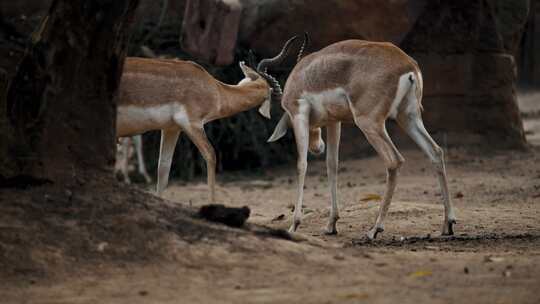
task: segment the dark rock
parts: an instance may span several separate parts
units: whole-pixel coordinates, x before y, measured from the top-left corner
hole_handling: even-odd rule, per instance
[[[239,208],[229,207],[219,204],[212,204],[208,205],[205,205],[200,208],[199,213],[200,217],[209,221],[221,223],[233,227],[239,227],[243,226],[245,222],[248,218],[250,214],[250,209],[246,206]]]
[[[444,1],[430,1],[425,5],[421,15],[402,45],[406,50],[418,52],[434,52],[446,54],[463,53],[473,51],[514,53],[517,49],[527,19],[529,8],[529,1],[525,0],[508,1],[500,0],[466,0]]]
[[[431,132],[450,132],[449,141],[453,143],[466,144],[468,136],[480,136],[485,138],[474,138],[469,141],[483,141],[487,138],[498,138],[497,146],[520,147],[525,141],[521,118],[515,93],[516,67],[513,56],[509,54],[487,53],[478,54],[468,53],[445,55],[437,52],[424,53],[412,54],[418,62],[424,74],[424,92],[423,105],[425,110],[423,114],[425,124]]]
[[[271,222],[282,221],[285,217],[285,215],[283,214],[281,214],[277,216],[272,219]]]
[[[226,65],[231,64],[234,60],[234,53],[242,9],[240,2],[236,0],[187,0],[182,29],[181,39],[182,47],[185,51],[199,59],[215,65]]]
[[[397,44],[401,42],[415,23],[417,18],[422,13],[426,0],[383,0],[375,1],[367,0],[347,1],[337,0],[315,1],[302,0],[298,1],[274,0],[265,1],[251,0],[242,0],[243,8],[239,41],[256,50],[265,56],[271,55],[279,51],[280,45],[276,41],[285,41],[292,35],[307,31],[313,39],[312,44],[312,49],[319,49],[337,41],[354,38],[381,41],[390,41]]]

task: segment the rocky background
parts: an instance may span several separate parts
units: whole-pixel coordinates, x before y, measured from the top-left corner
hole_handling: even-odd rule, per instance
[[[538,0],[404,0],[358,1],[336,0],[318,1],[296,0],[142,0],[137,19],[137,27],[131,40],[130,56],[157,56],[196,60],[202,64],[217,78],[230,84],[240,80],[241,74],[235,62],[247,59],[247,50],[253,50],[259,59],[276,53],[284,41],[293,35],[306,31],[312,37],[308,52],[315,51],[333,42],[351,38],[393,42],[401,47],[419,62],[425,78],[424,117],[427,128],[442,145],[472,146],[489,144],[493,148],[523,147],[525,142],[520,114],[516,101],[516,86],[519,73],[520,83],[531,87],[540,86],[540,5]],[[231,118],[209,124],[206,129],[217,153],[220,169],[252,169],[256,170],[295,159],[295,149],[290,136],[276,144],[265,143],[277,121],[266,121],[253,110]],[[34,32],[47,12],[51,0],[20,0],[0,3],[0,98],[4,94],[5,88]],[[176,176],[190,178],[204,171],[204,162],[193,145],[183,137],[176,152],[173,172]],[[371,151],[359,131],[352,127],[344,129],[342,152],[345,157],[355,157]],[[152,132],[145,135],[146,154],[151,172],[156,167],[160,133]],[[295,61],[291,60],[272,72],[284,82]],[[398,145],[410,144],[391,123],[389,127]],[[5,139],[3,135],[5,106],[3,97],[0,109],[0,146]],[[276,104],[272,113],[278,118],[281,110]]]

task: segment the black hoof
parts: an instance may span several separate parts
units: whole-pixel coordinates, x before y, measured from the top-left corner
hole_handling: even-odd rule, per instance
[[[380,227],[378,227],[375,232],[373,238],[374,239],[376,239],[379,232],[380,233],[384,232],[384,229]]]
[[[296,221],[294,220],[292,225],[291,226],[288,231],[291,232],[296,232],[296,231],[298,228],[300,224],[300,221]]]
[[[336,229],[330,230],[326,229],[323,231],[324,235],[337,235],[338,233]]]
[[[444,235],[450,236],[454,235],[453,225],[457,223],[456,222],[455,220],[451,220],[447,222],[448,232],[443,234]]]

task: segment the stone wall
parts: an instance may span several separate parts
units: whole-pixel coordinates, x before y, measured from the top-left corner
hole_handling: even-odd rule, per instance
[[[430,130],[450,134],[449,138],[450,142],[458,143],[467,135],[480,135],[495,145],[506,146],[520,146],[524,141],[524,135],[515,93],[515,88],[517,77],[517,66],[514,56],[517,52],[528,15],[528,1],[479,1],[458,0],[454,1],[433,1],[429,3],[408,36],[404,40],[400,45],[418,61],[425,75],[425,121]]]
[[[531,8],[520,50],[518,51],[519,78],[520,85],[529,89],[540,89],[540,0],[531,0]]]

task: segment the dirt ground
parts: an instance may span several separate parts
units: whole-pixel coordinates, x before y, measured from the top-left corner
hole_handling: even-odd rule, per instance
[[[239,172],[218,175],[217,202],[232,206],[249,206],[251,213],[247,230],[207,224],[191,217],[191,211],[207,203],[208,193],[205,182],[173,182],[165,192],[165,203],[137,191],[111,200],[106,191],[116,192],[113,186],[102,191],[34,190],[28,203],[12,204],[3,202],[0,208],[0,267],[0,303],[350,303],[501,303],[540,303],[540,148],[533,146],[527,151],[477,152],[490,150],[483,146],[472,150],[450,149],[446,152],[449,185],[458,220],[453,237],[440,237],[443,212],[438,184],[429,162],[417,149],[403,150],[406,161],[400,173],[397,190],[385,224],[385,230],[376,241],[368,241],[364,235],[374,222],[384,188],[385,172],[378,157],[345,160],[340,163],[339,186],[340,218],[337,237],[321,234],[328,217],[329,195],[323,158],[310,160],[306,182],[304,220],[293,241],[252,233],[261,226],[286,229],[290,223],[296,183],[294,164],[286,165],[261,173]],[[527,110],[524,123],[529,141],[536,144],[540,132],[537,99],[529,96],[522,108]],[[9,214],[27,213],[37,218],[15,222]],[[52,224],[55,236],[44,233]],[[39,214],[54,214],[44,219],[39,219]],[[79,197],[78,205],[71,201]]]
[[[540,149],[534,148],[529,152],[500,153],[483,157],[473,156],[459,150],[450,150],[447,156],[450,187],[458,218],[455,237],[439,237],[443,211],[437,182],[428,162],[417,150],[405,151],[406,162],[400,174],[397,191],[386,222],[386,230],[375,243],[367,241],[364,234],[374,221],[379,203],[374,194],[382,194],[384,187],[384,171],[377,157],[341,162],[339,187],[341,218],[338,224],[339,236],[327,236],[320,234],[328,216],[329,195],[326,184],[324,161],[311,161],[307,180],[305,218],[298,232],[306,241],[294,242],[277,239],[262,239],[249,234],[239,234],[226,242],[209,240],[195,243],[172,237],[165,246],[166,258],[151,262],[121,263],[97,262],[52,278],[26,277],[10,280],[0,286],[1,303],[275,303],[279,302],[302,303],[450,303],[466,299],[470,303],[539,303],[540,297]],[[234,206],[248,205],[252,211],[250,222],[285,229],[290,222],[291,204],[295,197],[294,172],[292,165],[269,171],[261,176],[220,175],[218,191],[219,202]],[[172,202],[196,207],[207,202],[207,191],[204,182],[183,184],[173,182],[164,195]]]

